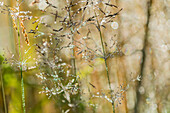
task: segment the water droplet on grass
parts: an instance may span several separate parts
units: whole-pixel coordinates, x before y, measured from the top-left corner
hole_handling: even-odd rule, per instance
[[[113,22],[112,21],[111,26],[113,29],[118,29],[119,25],[117,22]]]

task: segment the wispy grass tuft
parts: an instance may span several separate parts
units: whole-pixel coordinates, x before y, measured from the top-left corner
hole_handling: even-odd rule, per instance
[[[70,0],[65,0],[66,4],[61,7],[56,6],[54,3],[47,0],[44,3],[46,7],[39,12],[43,14],[43,16],[37,17],[30,16],[31,12],[29,11],[20,11],[19,7],[24,1],[19,2],[19,0],[17,0],[17,4],[16,7],[10,7],[6,5],[3,6],[5,11],[9,12],[12,18],[13,26],[17,33],[18,43],[18,47],[19,61],[15,61],[12,56],[11,58],[18,66],[20,72],[21,80],[22,108],[22,112],[25,113],[26,112],[25,97],[24,80],[23,71],[28,70],[25,68],[26,60],[22,48],[21,36],[23,36],[25,41],[27,45],[32,44],[29,42],[28,35],[26,29],[24,25],[24,21],[34,18],[36,20],[32,23],[36,27],[32,29],[28,33],[33,35],[36,40],[38,38],[42,41],[30,46],[36,46],[36,63],[39,68],[39,72],[35,75],[41,80],[42,90],[38,93],[45,94],[49,99],[53,98],[58,105],[61,112],[82,112],[84,109],[84,101],[90,105],[88,101],[82,99],[83,95],[83,89],[81,89],[81,81],[78,73],[77,72],[76,64],[79,60],[75,58],[80,55],[82,60],[85,60],[92,69],[94,65],[89,65],[92,61],[98,58],[102,59],[104,62],[107,80],[110,92],[107,94],[103,94],[103,96],[97,96],[89,91],[91,97],[100,97],[104,98],[109,101],[112,105],[112,109],[113,113],[115,113],[115,101],[122,97],[121,92],[114,93],[111,85],[111,81],[109,73],[109,66],[107,62],[108,58],[112,58],[116,55],[120,55],[121,53],[118,48],[114,51],[107,52],[107,47],[110,48],[117,45],[114,43],[109,47],[105,40],[102,34],[104,29],[108,29],[107,27],[112,25],[114,23],[114,18],[119,14],[122,9],[108,2],[101,1],[83,0],[78,1]],[[68,59],[63,58],[60,53],[64,51],[70,52],[69,62],[68,64]],[[47,23],[45,16],[47,15],[54,18],[52,22]],[[36,0],[31,4],[33,5],[41,3],[41,1]],[[107,6],[113,10],[116,10],[117,12],[107,10]],[[92,83],[88,82],[94,89],[96,88]],[[125,87],[122,91],[126,91]],[[76,110],[80,108],[83,110]],[[95,34],[97,30],[97,35]]]

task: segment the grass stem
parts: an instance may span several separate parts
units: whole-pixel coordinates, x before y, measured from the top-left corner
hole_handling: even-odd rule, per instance
[[[25,113],[26,113],[25,106],[25,97],[24,84],[23,76],[22,69],[22,60],[21,47],[20,33],[20,31],[19,26],[20,28],[19,24],[20,24],[18,19],[18,42],[19,46],[18,44],[19,50],[19,54],[20,64],[21,62],[20,67],[21,81],[21,93],[22,99],[21,97],[22,105],[22,112]]]
[[[100,25],[97,19],[98,29],[98,30],[100,34],[100,38],[103,52],[105,64],[105,68],[107,73],[107,77],[109,86],[110,92],[112,103],[112,107],[113,113],[115,113],[114,102],[112,99],[113,98],[112,93],[111,83],[110,80],[108,67],[107,62],[106,56],[106,52],[104,46],[103,39],[101,31]]]
[[[1,65],[0,68],[1,80],[2,91],[3,101],[4,105],[4,109],[5,113],[7,113],[7,107],[5,95],[4,87],[2,74],[1,69]]]
[[[26,112],[25,107],[25,96],[24,83],[22,72],[22,65],[21,67],[21,71],[20,69],[21,73],[21,83],[22,97],[22,107],[23,113],[25,113]]]

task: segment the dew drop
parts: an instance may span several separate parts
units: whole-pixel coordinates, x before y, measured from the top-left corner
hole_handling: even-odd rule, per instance
[[[111,26],[113,29],[118,29],[119,25],[117,22],[113,22],[112,21]]]

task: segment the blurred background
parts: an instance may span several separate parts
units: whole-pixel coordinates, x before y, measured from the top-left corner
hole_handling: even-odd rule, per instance
[[[108,59],[109,74],[110,76],[112,89],[113,88],[115,92],[121,85],[124,86],[129,85],[128,90],[123,94],[125,99],[121,100],[121,104],[116,107],[116,113],[170,113],[170,0],[110,0],[110,3],[114,4],[123,9],[114,20],[118,25],[118,29],[114,29],[110,26],[107,30],[103,29],[102,35],[104,36],[106,43],[111,39],[107,37],[113,37],[113,41],[118,44],[121,50],[122,54]],[[21,113],[21,96],[19,71],[14,70],[9,64],[2,64],[2,60],[6,57],[10,57],[9,53],[18,54],[17,35],[14,28],[11,17],[8,13],[4,14],[0,13],[0,63],[0,74],[1,78],[0,83],[0,113],[4,113],[4,95],[6,98],[6,102],[8,113]],[[24,72],[25,91],[26,101],[26,109],[28,113],[60,113],[58,105],[58,102],[53,99],[48,99],[45,94],[39,94],[39,91],[41,91],[42,85],[38,78],[34,75],[39,72],[37,68]],[[92,68],[78,56],[76,62],[78,72],[83,73],[82,86],[81,88],[87,92],[88,92],[89,87],[92,93],[100,92],[102,89],[109,90],[106,84],[108,84],[107,77],[101,75],[105,75],[105,71],[104,62],[100,59],[90,63],[95,67]],[[42,21],[51,24],[55,17],[40,13],[39,10],[43,10],[46,6],[45,0],[40,0],[40,4],[33,4],[34,0],[28,0],[23,2],[20,8],[25,11],[27,10],[31,11],[34,16],[43,16],[44,20]],[[111,113],[112,109],[111,105],[106,99],[92,99],[91,103],[98,106],[94,109],[86,107],[82,110],[78,111],[71,111],[75,113],[85,113],[89,112],[102,113]],[[71,56],[69,55],[70,51],[64,51],[61,55],[67,63],[71,63]],[[49,2],[56,6],[61,7],[66,3],[61,0],[49,0]],[[16,6],[15,0],[0,0],[0,1],[12,7]],[[28,34],[30,43],[34,43],[38,41],[42,42],[42,39],[34,38],[32,34]],[[25,24],[27,31],[36,26],[29,21],[23,24]],[[30,58],[28,66],[34,65],[35,61]],[[24,45],[24,36],[22,41],[24,50],[30,48]],[[96,88],[90,87],[89,82],[93,84]],[[97,36],[95,35],[95,41],[98,42]],[[83,98],[89,98],[90,94],[89,94]],[[137,81],[133,81],[134,77],[138,79]],[[32,57],[36,56],[36,54],[32,53]],[[29,51],[34,52],[34,48]],[[94,30],[94,34],[98,32]],[[88,43],[91,44],[93,47],[93,43]],[[5,52],[5,56],[3,56]]]

